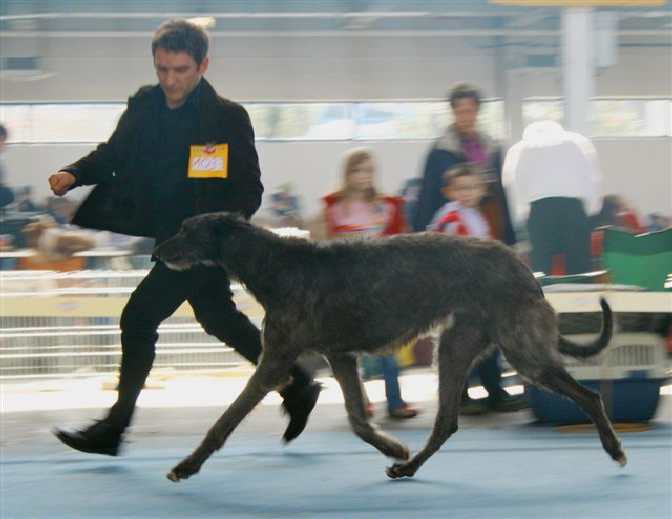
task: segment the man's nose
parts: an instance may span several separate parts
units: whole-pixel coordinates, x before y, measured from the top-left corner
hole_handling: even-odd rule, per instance
[[[167,87],[171,87],[175,85],[176,83],[176,77],[174,73],[170,72],[168,72],[165,77],[164,79],[164,83]]]

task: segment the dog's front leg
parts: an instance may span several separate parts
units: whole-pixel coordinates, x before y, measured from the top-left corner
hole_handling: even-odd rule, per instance
[[[286,360],[272,359],[270,355],[265,354],[256,370],[239,396],[216,422],[197,449],[171,470],[167,475],[168,479],[177,482],[182,479],[186,479],[199,471],[202,465],[213,453],[221,448],[230,434],[240,423],[268,393],[283,383],[288,376],[290,367],[294,359]]]
[[[478,328],[464,324],[457,323],[452,329],[443,332],[440,340],[439,351],[439,408],[432,433],[425,447],[408,461],[394,464],[386,469],[386,473],[390,478],[411,477],[441,446],[458,428],[458,414],[462,391],[471,366],[475,358],[487,348],[487,339]]]
[[[381,431],[369,422],[365,414],[364,393],[361,381],[357,371],[356,358],[349,354],[333,354],[328,356],[333,372],[343,391],[346,409],[351,426],[356,435],[373,446],[385,455],[396,459],[407,460],[410,454],[408,448],[401,442],[395,438]]]

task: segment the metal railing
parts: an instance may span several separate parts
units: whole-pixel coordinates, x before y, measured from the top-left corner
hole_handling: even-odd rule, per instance
[[[44,271],[0,271],[0,379],[10,379],[71,376],[80,377],[117,372],[120,360],[119,315],[129,295],[148,271],[142,270],[126,271],[82,271],[63,273]],[[221,370],[248,364],[234,350],[206,333],[195,319],[188,304],[184,305],[160,326],[154,367],[194,371]],[[252,311],[252,320],[260,319],[259,306],[238,286],[233,286],[234,296],[243,311]]]

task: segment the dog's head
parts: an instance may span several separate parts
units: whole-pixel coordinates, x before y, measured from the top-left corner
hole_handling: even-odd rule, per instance
[[[185,219],[178,233],[155,248],[153,254],[170,268],[174,270],[186,270],[196,265],[227,267],[227,258],[232,257],[238,247],[237,232],[244,228],[249,228],[250,224],[238,213],[219,212],[199,215]]]

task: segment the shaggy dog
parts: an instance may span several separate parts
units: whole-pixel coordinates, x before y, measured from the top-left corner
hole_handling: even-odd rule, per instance
[[[556,315],[532,274],[508,247],[493,241],[425,233],[366,240],[348,240],[323,243],[297,238],[283,238],[227,213],[210,213],[186,219],[179,233],[155,249],[155,255],[172,269],[185,270],[197,264],[216,265],[241,282],[264,308],[263,353],[256,370],[240,395],[210,430],[199,447],[166,475],[175,482],[197,473],[206,459],[223,445],[228,436],[268,392],[288,382],[290,366],[303,351],[314,350],[326,356],[343,391],[349,420],[355,433],[384,454],[397,460],[386,472],[391,479],[412,475],[457,430],[459,404],[466,378],[475,361],[499,346],[518,373],[534,384],[572,399],[596,424],[604,450],[622,466],[627,460],[606,413],[600,396],[577,383],[563,367],[561,353],[577,357],[590,357],[605,348],[612,335],[612,316],[608,304],[602,299],[603,327],[600,336],[591,345],[575,345],[559,335]],[[412,458],[405,444],[375,428],[367,419],[361,381],[357,372],[356,353],[376,352],[402,345],[435,326],[441,331],[438,352],[439,410],[427,445]]]

